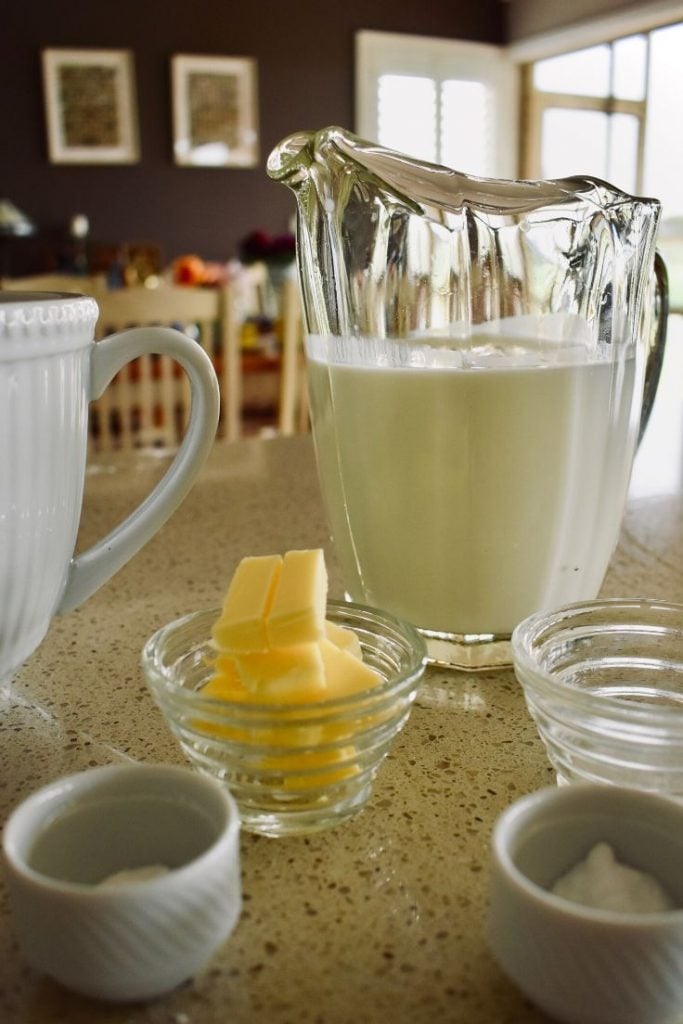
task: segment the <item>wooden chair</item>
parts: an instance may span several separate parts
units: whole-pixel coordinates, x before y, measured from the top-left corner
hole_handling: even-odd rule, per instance
[[[98,298],[100,313],[96,332],[99,339],[132,326],[170,326],[182,331],[203,347],[214,363],[221,388],[221,417],[219,433],[228,440],[235,440],[240,434],[241,410],[241,379],[239,337],[232,291],[229,285],[219,288],[199,288],[162,285],[157,288],[133,287],[108,292]],[[112,448],[177,445],[185,429],[189,415],[189,383],[183,371],[167,356],[146,355],[128,365],[116,376],[100,399],[91,405],[91,447],[96,451]]]
[[[281,305],[281,375],[278,420],[278,430],[281,434],[290,435],[297,431],[304,432],[308,430],[309,416],[303,338],[303,324],[298,278],[287,278],[282,286]]]
[[[92,275],[80,275],[61,273],[53,273],[11,278],[3,278],[0,284],[1,290],[47,292],[72,292],[88,295],[97,299],[106,292],[106,278],[104,274]]]

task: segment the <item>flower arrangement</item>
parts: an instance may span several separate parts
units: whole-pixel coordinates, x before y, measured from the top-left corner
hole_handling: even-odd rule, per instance
[[[248,265],[257,262],[262,262],[269,266],[278,265],[285,265],[291,263],[295,257],[295,239],[293,234],[287,233],[271,235],[262,230],[255,230],[245,237],[239,244],[239,257],[241,262]]]

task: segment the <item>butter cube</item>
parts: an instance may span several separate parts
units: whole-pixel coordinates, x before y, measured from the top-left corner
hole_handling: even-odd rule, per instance
[[[273,648],[267,651],[238,655],[236,659],[238,675],[247,689],[258,695],[258,699],[268,701],[304,702],[321,699],[327,693],[322,655],[318,643],[302,643]]]
[[[316,641],[324,635],[324,631],[327,591],[327,574],[322,549],[288,551],[284,558],[280,575],[267,619],[267,632],[271,648]]]
[[[244,558],[239,564],[228,589],[221,614],[211,631],[217,652],[211,660],[214,675],[203,691],[206,695],[260,703],[309,703],[364,691],[380,683],[381,677],[363,662],[359,638],[353,631],[326,620],[327,578],[323,550],[289,551],[284,557],[277,555]]]
[[[357,753],[355,746],[348,746],[338,748],[315,750],[298,753],[271,756],[263,759],[261,766],[263,770],[283,772],[282,786],[285,790],[298,791],[329,786],[353,777],[359,773],[359,768],[355,760]]]
[[[378,685],[382,680],[380,674],[371,668],[348,651],[338,647],[325,637],[319,642],[320,652],[322,657],[329,698],[340,697],[358,693]]]
[[[226,655],[219,655],[213,662],[214,673],[201,690],[202,695],[230,701],[243,701],[249,699],[249,694],[239,677],[236,664],[233,659]]]
[[[280,555],[245,557],[237,567],[228,589],[221,614],[212,631],[212,637],[220,650],[240,652],[266,651],[269,646],[266,625],[266,621],[282,570],[283,560]]]
[[[357,634],[351,629],[340,626],[333,622],[326,620],[324,627],[326,638],[340,648],[352,654],[357,658],[362,659],[362,653],[360,641]]]

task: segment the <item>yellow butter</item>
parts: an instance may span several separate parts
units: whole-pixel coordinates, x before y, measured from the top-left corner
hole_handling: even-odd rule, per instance
[[[354,746],[350,746],[328,749],[308,750],[297,753],[273,755],[263,758],[259,766],[261,770],[276,774],[282,773],[282,787],[293,792],[327,787],[353,777],[359,773],[359,768],[355,761],[357,752]]]
[[[266,623],[268,638],[271,648],[316,641],[324,635],[327,594],[327,573],[322,549],[288,551],[285,556]]]
[[[289,551],[284,557],[279,555],[245,558],[238,567],[229,586],[221,614],[211,633],[218,653],[210,661],[214,674],[203,691],[206,695],[254,703],[293,704],[313,703],[361,692],[378,684],[382,678],[364,663],[359,638],[352,630],[326,620],[327,576],[322,549]],[[346,725],[343,735],[353,734]]]
[[[282,571],[283,561],[281,555],[245,557],[237,567],[228,589],[221,614],[212,631],[212,637],[220,650],[232,652],[256,652],[266,650],[269,645],[266,622]]]
[[[348,628],[340,626],[333,622],[326,620],[324,625],[324,629],[326,638],[340,648],[352,654],[357,658],[362,659],[362,651],[360,641],[357,634],[352,630]]]
[[[214,674],[201,689],[202,696],[206,696],[229,701],[243,701],[249,699],[249,692],[243,684],[238,675],[235,663],[232,659],[226,656],[219,656],[214,663]]]
[[[361,660],[348,651],[339,647],[327,638],[322,638],[319,644],[324,667],[325,679],[327,685],[328,697],[332,698],[345,696],[361,692],[377,685],[381,682],[381,676]]]
[[[326,687],[323,660],[318,643],[301,643],[235,656],[238,676],[249,690],[266,699],[276,697],[293,702],[320,699],[325,696]]]

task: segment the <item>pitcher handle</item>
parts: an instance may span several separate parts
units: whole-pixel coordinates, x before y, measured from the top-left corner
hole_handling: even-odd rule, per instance
[[[134,511],[100,541],[70,561],[64,589],[57,608],[58,613],[66,613],[87,599],[129,560],[159,529],[186,496],[208,456],[216,434],[220,408],[218,381],[211,361],[199,344],[172,328],[155,327],[151,328],[134,328],[111,336],[93,346],[90,399],[98,398],[115,375],[126,363],[144,354],[161,352],[177,360],[188,375],[191,388],[191,410],[187,430],[175,458],[158,484]]]
[[[660,253],[656,250],[654,260],[655,286],[655,328],[649,344],[645,370],[645,380],[638,440],[640,444],[649,420],[656,395],[664,357],[669,311],[669,297],[668,274],[665,262]]]

